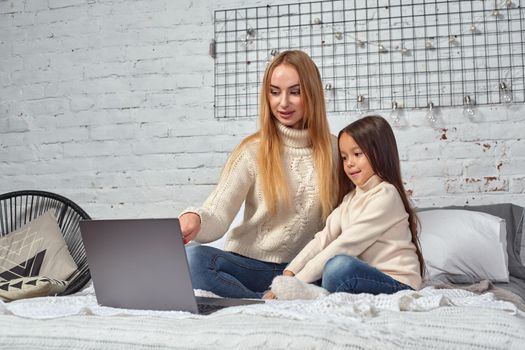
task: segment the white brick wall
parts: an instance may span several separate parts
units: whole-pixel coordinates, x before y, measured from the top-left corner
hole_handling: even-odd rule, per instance
[[[213,36],[213,10],[266,5],[268,2],[240,0],[196,1],[146,0],[0,0],[0,192],[27,189],[49,190],[68,196],[82,206],[94,217],[148,217],[173,216],[188,205],[201,203],[213,187],[229,152],[242,138],[255,130],[256,120],[219,121],[213,118],[213,59],[208,56],[208,45]],[[509,108],[498,106],[478,108],[483,120],[478,123],[467,122],[459,109],[442,109],[443,130],[435,130],[425,124],[423,111],[405,111],[410,127],[396,130],[406,184],[417,206],[509,202],[525,206],[525,106],[521,104]],[[357,117],[353,112],[329,116],[333,134]],[[282,4],[288,1],[269,1],[273,4]]]

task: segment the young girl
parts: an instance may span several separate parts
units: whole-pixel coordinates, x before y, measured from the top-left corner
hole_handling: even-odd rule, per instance
[[[275,276],[280,275],[285,267],[322,227],[329,213],[335,208],[337,200],[337,177],[336,173],[337,145],[335,136],[330,134],[326,115],[322,81],[317,67],[308,55],[301,51],[293,50],[284,52],[274,58],[267,67],[261,87],[259,131],[245,138],[231,155],[215,189],[200,208],[188,208],[179,217],[182,233],[186,242],[193,240],[203,243],[214,241],[225,234],[243,202],[245,203],[244,218],[241,224],[230,232],[223,251],[209,246],[192,246],[186,249],[194,288],[207,290],[223,297],[260,298],[267,289]]]
[[[295,279],[279,278],[272,284],[272,290],[266,294],[264,298],[305,298],[304,293],[317,289],[313,285],[308,291],[308,286],[298,282],[321,284],[323,288],[329,292],[368,293],[374,294],[385,293],[394,293],[402,289],[419,289],[424,264],[417,237],[417,219],[405,193],[400,171],[400,164],[396,142],[392,129],[386,120],[379,116],[367,116],[352,123],[341,131],[338,136],[340,157],[338,169],[340,183],[339,200],[340,204],[328,217],[325,228],[317,234],[293,260],[286,268],[283,274],[287,276],[295,276]],[[291,292],[285,288],[286,283],[297,290]]]

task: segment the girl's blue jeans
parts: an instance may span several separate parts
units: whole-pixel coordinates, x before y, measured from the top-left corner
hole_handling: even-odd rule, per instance
[[[361,293],[378,294],[392,294],[398,291],[413,288],[400,282],[386,274],[355,257],[346,255],[338,255],[328,260],[323,271],[322,280],[315,283],[320,285],[331,293],[338,292],[345,292],[355,294]]]
[[[191,273],[193,288],[210,291],[222,297],[241,298],[261,298],[264,292],[268,290],[274,277],[281,275],[288,263],[273,263],[261,261],[218,249],[213,247],[199,245],[187,247],[187,255]],[[315,283],[332,292],[365,293],[375,294],[386,293],[390,294],[410,287],[398,281],[353,256],[339,255],[330,259],[325,266],[321,280]]]

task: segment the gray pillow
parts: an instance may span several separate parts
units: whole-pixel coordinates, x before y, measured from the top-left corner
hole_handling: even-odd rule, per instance
[[[501,204],[496,204],[469,206],[449,206],[438,208],[429,208],[417,209],[417,211],[422,211],[434,209],[461,209],[482,212],[497,216],[505,220],[507,231],[507,249],[509,269],[509,275],[525,280],[525,267],[522,261],[521,252],[522,246],[524,217],[525,213],[525,208],[509,203],[499,203]]]

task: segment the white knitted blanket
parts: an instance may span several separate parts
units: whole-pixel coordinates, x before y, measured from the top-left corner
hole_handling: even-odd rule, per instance
[[[168,312],[116,309],[98,306],[91,288],[74,296],[26,299],[9,303],[0,303],[0,348],[13,349],[56,349],[71,348],[94,349],[249,349],[314,349],[337,348],[388,349],[463,349],[525,349],[525,316],[513,303],[495,300],[493,293],[479,295],[460,289],[436,289],[428,287],[418,291],[402,291],[392,295],[378,295],[335,293],[316,300],[302,301],[285,301],[273,300],[263,304],[226,308],[205,317],[184,312]]]

